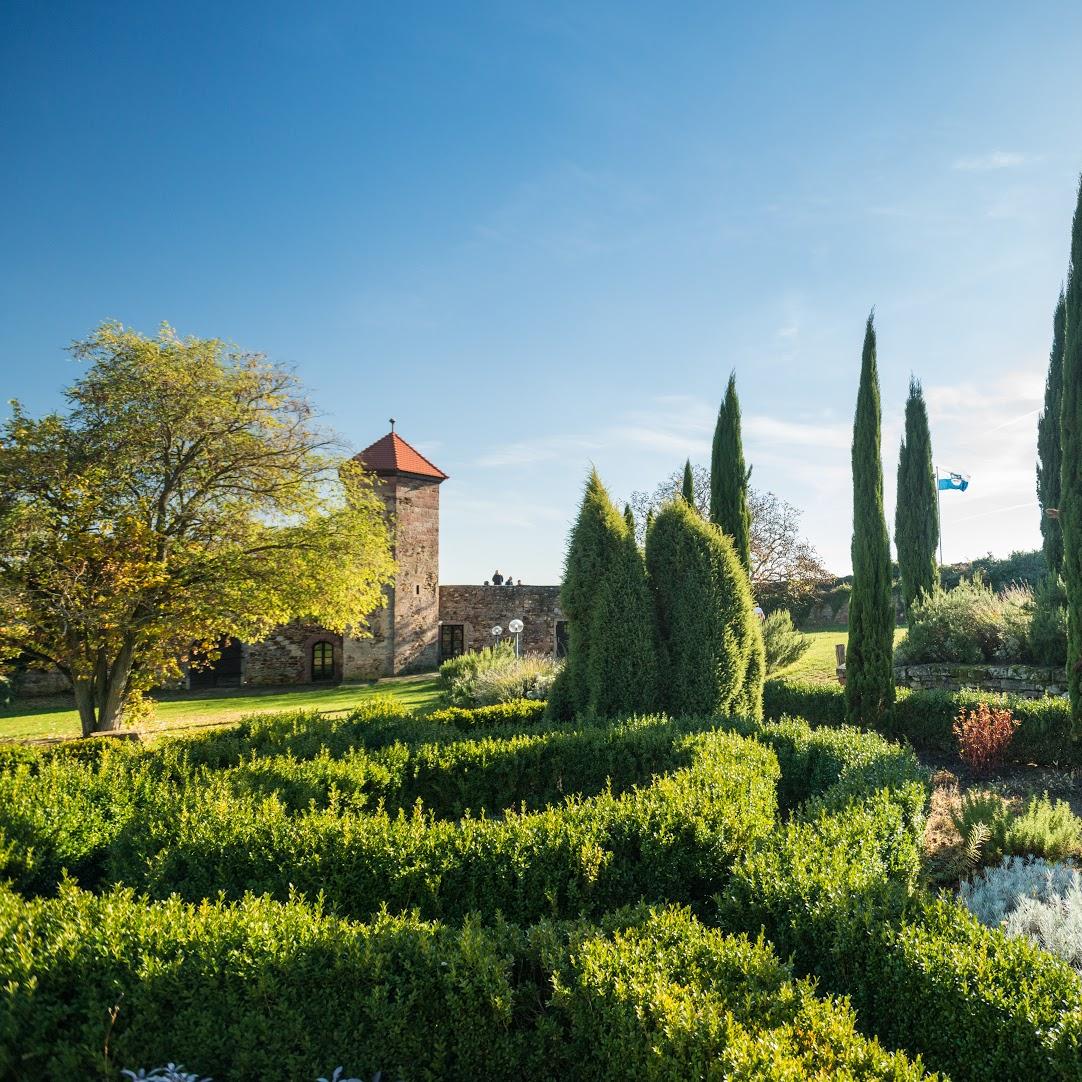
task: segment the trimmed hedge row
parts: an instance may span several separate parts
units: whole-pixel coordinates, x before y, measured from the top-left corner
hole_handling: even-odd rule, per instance
[[[494,814],[511,807],[537,810],[574,796],[595,796],[606,790],[616,793],[650,782],[655,775],[690,766],[697,752],[692,734],[714,728],[713,721],[675,723],[657,716],[615,723],[551,729],[506,737],[489,736],[415,745],[398,742],[372,750],[353,748],[335,759],[324,749],[316,758],[298,759],[289,754],[254,757],[235,766],[191,765],[185,740],[150,749],[125,745],[97,746],[90,761],[46,752],[0,771],[0,820],[24,847],[36,847],[40,874],[32,889],[46,892],[65,867],[73,871],[80,861],[79,849],[103,848],[149,805],[175,804],[178,792],[198,791],[203,800],[273,799],[292,814],[318,809],[355,813],[378,810],[411,812],[419,800],[429,815],[458,818],[467,812]],[[197,742],[194,758],[199,762],[205,749]],[[47,867],[50,851],[56,859]]]
[[[435,723],[449,724],[466,731],[493,725],[524,724],[532,724],[542,721],[547,705],[543,700],[517,699],[506,702],[481,707],[467,708],[454,706],[431,711],[427,716],[428,720]]]
[[[188,1068],[221,1080],[291,1081],[329,1073],[337,1062],[364,1079],[381,1070],[388,1079],[606,1079],[636,1077],[660,1080],[817,1077],[907,1080],[926,1077],[920,1065],[859,1035],[846,1004],[817,998],[807,981],[795,981],[767,944],[707,929],[682,910],[635,911],[609,916],[597,925],[543,923],[526,931],[501,923],[485,928],[470,920],[458,929],[384,914],[368,925],[342,921],[303,904],[248,898],[236,905],[187,906],[174,899],[152,905],[124,890],[97,898],[66,885],[56,900],[27,902],[0,890],[0,980],[0,1075],[27,1077],[116,1078],[116,1070],[181,1058]]]
[[[880,791],[862,803],[849,803],[841,815],[830,811],[830,789],[764,843],[738,860],[719,899],[718,918],[727,929],[766,933],[781,954],[791,956],[798,972],[816,976],[825,990],[849,996],[863,1024],[889,1045],[924,1054],[930,1064],[957,1079],[1082,1079],[1082,979],[1065,964],[1026,942],[983,927],[963,908],[949,900],[934,900],[920,887],[919,826],[892,791]]]
[[[242,798],[194,781],[185,788],[164,784],[148,769],[132,772],[127,788],[118,793],[106,774],[43,766],[31,785],[25,766],[4,777],[0,797],[2,871],[25,893],[50,893],[65,871],[90,888],[122,882],[161,898],[175,892],[189,901],[218,896],[241,898],[248,890],[285,900],[296,889],[314,898],[321,893],[336,911],[354,917],[417,908],[424,916],[458,918],[473,911],[528,922],[547,916],[593,915],[640,899],[700,901],[718,887],[735,856],[774,827],[778,762],[771,750],[732,733],[714,732],[697,737],[693,764],[618,797],[607,791],[535,813],[509,812],[500,820],[435,821],[418,810],[411,815],[359,814],[333,807],[293,815],[278,798]]]
[[[1071,764],[1079,760],[1079,750],[1073,742],[1068,702],[1059,698],[1029,699],[1011,695],[973,691],[913,691],[898,687],[887,737],[908,739],[917,749],[945,753],[956,752],[956,744],[952,735],[952,724],[961,709],[971,709],[980,703],[1009,708],[1020,723],[1008,752],[1013,760],[1046,764]],[[778,679],[767,681],[764,692],[764,717],[777,720],[785,716],[801,717],[816,725],[839,726],[845,723],[844,690],[838,685]]]
[[[690,765],[696,755],[688,725],[653,717],[606,725],[585,725],[545,732],[410,746],[399,743],[371,752],[360,749],[336,760],[327,756],[305,761],[279,756],[255,760],[219,773],[216,778],[238,795],[274,796],[295,813],[314,805],[325,809],[341,799],[353,810],[372,810],[381,802],[388,811],[409,810],[419,801],[427,812],[440,818],[458,818],[470,812],[492,814],[511,807],[538,810],[572,796],[593,796],[607,789],[618,793],[649,782],[653,776]]]
[[[841,808],[853,802],[861,802],[881,790],[887,790],[905,807],[908,821],[915,824],[921,819],[927,800],[928,774],[912,751],[877,734],[847,726],[813,729],[802,719],[784,718],[778,721],[754,723],[727,720],[724,724],[770,747],[778,757],[781,775],[778,787],[779,807],[790,810],[814,798],[823,806]]]

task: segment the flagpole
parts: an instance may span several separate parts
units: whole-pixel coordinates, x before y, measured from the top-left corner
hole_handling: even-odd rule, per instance
[[[944,565],[943,552],[943,534],[941,508],[941,493],[939,483],[939,469],[937,465],[935,468],[936,480],[937,504],[937,508],[940,555],[940,567]]]

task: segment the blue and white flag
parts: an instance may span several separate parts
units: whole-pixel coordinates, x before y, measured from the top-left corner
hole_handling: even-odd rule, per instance
[[[956,490],[965,492],[969,485],[969,475],[956,472],[951,472],[944,476],[938,477],[937,484],[939,490],[943,491]]]

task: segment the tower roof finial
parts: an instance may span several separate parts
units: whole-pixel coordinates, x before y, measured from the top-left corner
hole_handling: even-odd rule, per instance
[[[394,432],[395,426],[395,422],[396,424],[395,417],[394,419],[393,417],[389,419],[392,433]]]

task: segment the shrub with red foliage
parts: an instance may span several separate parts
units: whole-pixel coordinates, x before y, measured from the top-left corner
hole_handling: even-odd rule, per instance
[[[986,703],[980,703],[971,710],[962,709],[955,719],[952,731],[957,741],[961,760],[974,771],[984,773],[999,765],[1019,723],[1013,717],[1009,709],[992,707]]]

